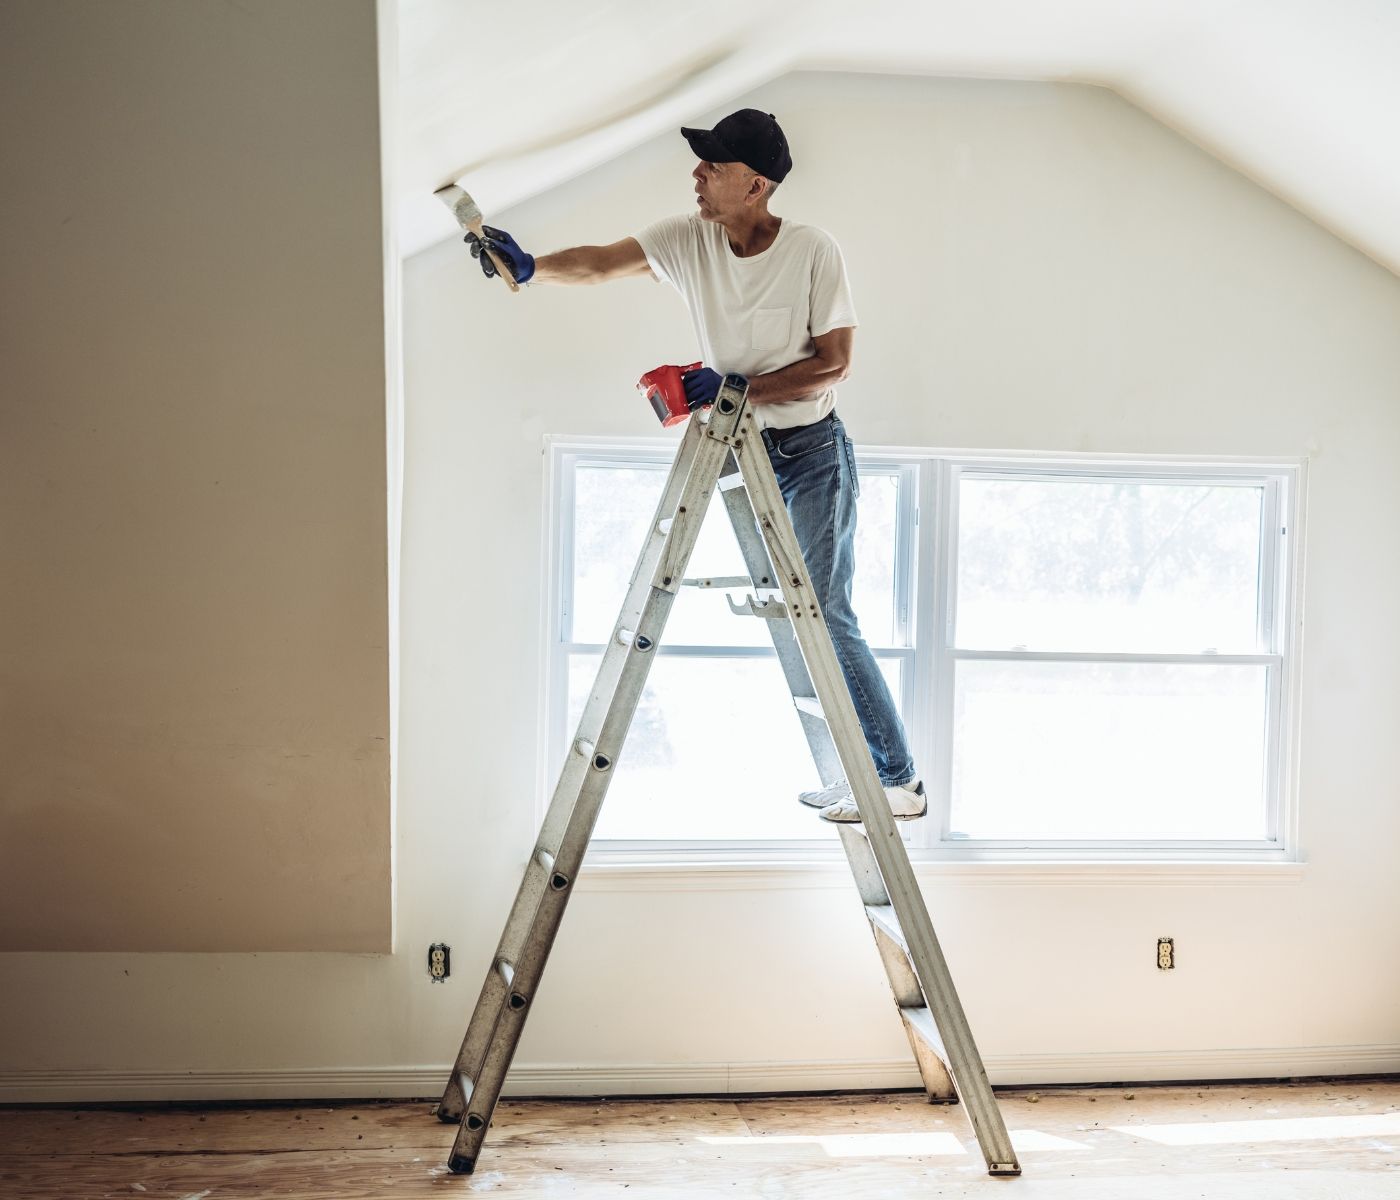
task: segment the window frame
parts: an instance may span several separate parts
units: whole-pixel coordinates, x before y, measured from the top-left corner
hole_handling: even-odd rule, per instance
[[[901,479],[896,535],[894,635],[897,644],[873,649],[879,658],[902,658],[902,706],[916,762],[935,762],[928,819],[899,825],[914,864],[972,865],[1179,864],[1192,868],[1235,865],[1296,864],[1297,686],[1296,649],[1301,622],[1301,547],[1306,460],[1228,456],[994,453],[872,445],[856,451],[858,466],[894,469]],[[952,688],[957,660],[990,658],[1058,661],[1199,662],[1203,656],[1213,663],[1260,662],[1267,670],[1266,793],[1268,836],[1257,840],[1055,840],[950,838]],[[957,482],[968,477],[1048,478],[1224,484],[1263,488],[1258,629],[1268,653],[1199,655],[1084,654],[1064,652],[957,650],[952,644],[955,623]],[[666,467],[676,452],[673,438],[546,436],[542,623],[546,646],[541,665],[537,822],[549,804],[571,731],[556,736],[567,719],[569,653],[593,645],[565,641],[572,601],[574,469],[580,464]],[[589,866],[640,868],[643,874],[712,867],[728,872],[766,866],[827,868],[844,858],[833,832],[819,840],[598,840],[589,850]],[[723,651],[726,656],[775,657],[771,648],[747,647]],[[663,639],[659,653],[705,653],[696,647],[667,647]]]
[[[569,655],[605,651],[606,643],[568,641],[574,571],[573,522],[563,518],[573,512],[575,473],[577,466],[645,466],[666,470],[675,456],[676,442],[666,438],[546,438],[548,473],[544,575],[547,601],[543,613],[546,650],[542,667],[540,783],[537,790],[536,821],[542,820],[562,768],[572,730],[567,729]],[[787,861],[826,863],[842,857],[834,826],[811,839],[666,839],[595,839],[589,850],[589,862],[721,861],[727,863]],[[915,575],[912,558],[917,537],[918,467],[891,454],[859,455],[861,464],[897,475],[901,482],[896,515],[895,609],[892,615],[892,643],[871,648],[877,659],[901,661],[902,705],[911,704],[915,689],[913,627]],[[730,646],[722,648],[667,644],[663,637],[656,655],[771,659],[777,669],[776,651],[770,646]]]
[[[918,724],[926,745],[914,744],[915,760],[936,763],[928,815],[905,839],[924,858],[975,861],[1297,862],[1294,788],[1296,749],[1296,621],[1298,582],[1294,547],[1299,544],[1303,463],[1269,459],[1107,455],[931,455],[934,479],[928,481],[936,520],[933,559],[921,580],[922,617],[934,636],[917,639],[926,653],[931,710]],[[951,837],[950,825],[954,686],[957,662],[978,660],[1249,664],[1266,668],[1268,699],[1265,729],[1265,837],[1257,839],[988,839]],[[955,644],[957,580],[958,483],[968,474],[983,479],[1047,479],[1131,483],[1156,481],[1214,486],[1262,487],[1257,641],[1270,650],[1251,654],[1172,654],[958,649]]]

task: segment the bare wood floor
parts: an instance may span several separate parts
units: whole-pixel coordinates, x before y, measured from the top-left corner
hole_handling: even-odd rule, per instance
[[[830,1198],[1002,1196],[1030,1200],[1400,1200],[1400,1078],[1283,1084],[997,1090],[1022,1166],[1020,1179],[988,1178],[961,1107],[929,1106],[919,1094],[613,1101],[503,1100],[474,1176],[453,1176],[443,1164],[455,1130],[434,1120],[427,1102],[345,1102],[246,1107],[66,1107],[0,1109],[0,1197],[30,1200],[169,1197],[190,1200],[277,1196],[293,1200],[464,1196],[539,1197],[775,1197]]]

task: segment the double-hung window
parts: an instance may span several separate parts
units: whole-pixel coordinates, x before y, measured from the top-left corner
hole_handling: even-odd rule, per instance
[[[1089,459],[977,458],[908,451],[858,453],[860,485],[854,608],[902,715],[930,800],[929,818],[900,827],[916,857],[1282,857],[1287,782],[1292,512],[1297,500],[1296,465]],[[594,834],[595,848],[638,855],[756,857],[835,852],[835,829],[795,802],[817,779],[763,620],[733,612],[744,590],[685,585],[677,597]],[[672,460],[674,443],[551,442],[550,625],[542,792],[547,800],[582,711]],[[715,498],[685,575],[698,581],[745,574],[726,510]]]
[[[941,843],[976,843],[986,848],[1137,848],[1233,855],[1281,850],[1286,678],[1288,509],[1296,489],[1290,468],[1112,463],[1054,464],[954,460],[940,464],[944,546],[933,587],[934,758],[942,820],[928,835]]]

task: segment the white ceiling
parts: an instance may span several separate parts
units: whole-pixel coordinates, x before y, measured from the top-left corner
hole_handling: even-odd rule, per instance
[[[431,192],[459,180],[488,214],[543,192],[794,69],[1079,82],[1106,85],[1318,221],[1395,273],[1400,267],[1400,0],[878,0],[707,0],[704,4],[663,0],[519,0],[494,12],[475,0],[398,0],[399,77],[396,180],[401,251],[408,256],[454,233],[452,218]]]

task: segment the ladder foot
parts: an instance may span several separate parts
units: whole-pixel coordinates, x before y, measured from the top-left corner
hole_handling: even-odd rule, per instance
[[[1019,1165],[1015,1163],[996,1163],[989,1166],[989,1175],[994,1176],[1018,1176],[1022,1173]]]
[[[470,1156],[453,1154],[449,1157],[448,1164],[449,1169],[452,1173],[463,1174],[469,1174],[473,1172],[476,1160]]]
[[[462,1110],[460,1109],[454,1112],[449,1108],[440,1104],[434,1109],[434,1114],[441,1123],[448,1124],[459,1124],[461,1118]]]

